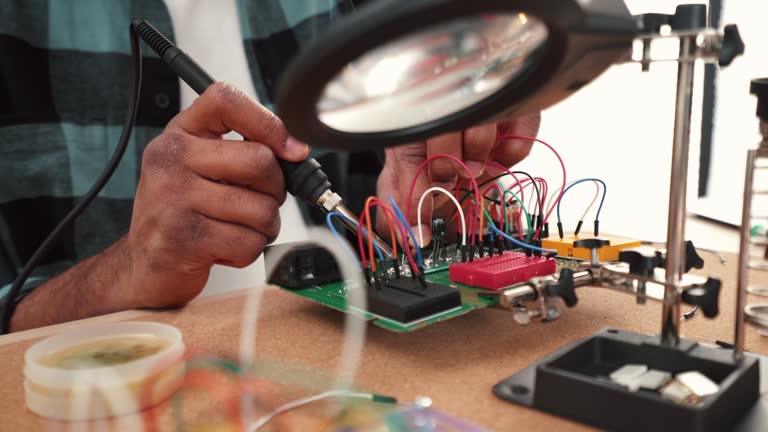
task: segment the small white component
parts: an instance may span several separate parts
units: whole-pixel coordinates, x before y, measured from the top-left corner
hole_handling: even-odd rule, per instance
[[[633,381],[647,372],[649,368],[645,365],[635,364],[628,364],[618,369],[610,374],[610,378],[612,381],[624,386],[629,387]]]
[[[635,391],[639,389],[643,389],[655,391],[657,390],[671,380],[671,373],[659,370],[651,369],[631,382],[629,386],[630,390]]]
[[[420,407],[421,408],[427,408],[431,406],[432,402],[431,398],[424,396],[420,396],[415,399],[414,404]]]
[[[659,392],[664,399],[670,400],[678,404],[688,404],[692,397],[693,396],[690,390],[685,386],[676,380],[673,380],[660,389]]]
[[[530,324],[531,320],[531,316],[527,310],[516,310],[513,314],[513,318],[518,324],[522,325],[526,325]]]
[[[690,372],[681,373],[676,376],[676,380],[687,387],[694,395],[700,398],[712,395],[719,391],[719,386],[703,374],[697,371],[688,371]]]

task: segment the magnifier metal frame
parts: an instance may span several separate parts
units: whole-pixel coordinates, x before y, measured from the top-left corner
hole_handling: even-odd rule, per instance
[[[335,23],[325,35],[304,48],[285,71],[278,86],[276,105],[278,113],[292,135],[313,145],[360,150],[371,149],[417,141],[446,132],[458,130],[497,118],[533,113],[557,103],[590,82],[617,61],[625,59],[631,52],[632,43],[638,32],[637,24],[621,0],[516,0],[377,0]],[[547,26],[548,40],[530,55],[526,65],[511,81],[489,97],[459,111],[423,124],[385,132],[351,133],[332,129],[320,120],[317,106],[327,84],[337,76],[345,66],[368,52],[408,35],[420,32],[433,26],[472,16],[517,14],[524,13],[539,20]]]

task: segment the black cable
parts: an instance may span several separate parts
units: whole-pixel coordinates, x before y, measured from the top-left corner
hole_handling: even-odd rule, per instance
[[[501,205],[503,201],[495,199],[487,195],[486,195],[482,197],[487,201],[493,204],[497,205]],[[470,189],[460,188],[459,191],[463,192],[474,193],[474,190]]]
[[[11,270],[13,273],[13,279],[15,279],[20,273],[23,264],[15,250],[12,235],[11,237],[9,226],[2,215],[0,215],[0,254],[4,255],[6,259],[11,265]]]
[[[532,183],[536,193],[538,202],[540,203],[539,208],[543,215],[543,211],[544,203],[537,184],[533,177],[529,173],[522,171],[512,171],[513,174],[518,174],[526,176]],[[478,190],[482,187],[503,177],[510,174],[507,172],[503,172],[483,182],[478,185]],[[459,201],[460,206],[474,191],[469,190]],[[455,217],[456,213],[458,213],[457,209],[451,217]],[[484,197],[485,199],[489,199],[488,197]],[[522,206],[525,203],[521,203]]]
[[[538,186],[533,177],[529,173],[522,171],[513,171],[512,174],[519,174],[524,175],[529,178],[533,185],[536,193],[538,202],[541,203],[538,208],[541,210],[543,209],[544,203],[540,194]],[[477,186],[479,190],[483,185],[484,186],[505,176],[509,176],[509,173],[504,172],[487,180]],[[475,191],[468,191],[459,201],[460,205]],[[458,213],[458,210],[455,211]]]
[[[523,171],[512,171],[512,174],[520,174],[526,176],[532,183],[535,190],[537,196],[537,200],[540,204],[539,206],[540,210],[544,207],[544,200],[540,193],[538,185],[534,179],[531,174]],[[505,172],[503,173],[483,182],[482,184],[478,185],[478,189],[479,188],[488,184],[493,181],[510,174]]]
[[[132,91],[129,104],[129,108],[118,144],[109,162],[91,188],[82,199],[53,230],[38,248],[26,264],[14,282],[6,297],[3,307],[2,327],[0,331],[4,334],[9,332],[11,319],[17,304],[17,298],[26,281],[35,269],[48,254],[61,235],[83,212],[93,201],[111,178],[119,164],[128,146],[138,110],[142,77],[142,61],[138,35],[135,26],[130,24],[130,37],[133,66],[131,81]]]
[[[524,175],[529,178],[535,190],[539,204],[539,210],[543,215],[545,202],[546,197],[542,197],[540,193],[539,187],[537,183],[534,179],[529,173],[522,171],[513,171],[512,174],[519,174]]]
[[[495,205],[501,206],[502,204],[502,200],[497,200],[487,195],[483,196],[483,198],[487,201]],[[459,191],[471,193],[475,192],[474,191],[469,189],[459,189]]]

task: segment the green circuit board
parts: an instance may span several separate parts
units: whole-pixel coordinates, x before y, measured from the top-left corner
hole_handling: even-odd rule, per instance
[[[354,288],[350,283],[341,281],[300,289],[280,288],[293,294],[298,295],[326,306],[347,313],[353,313],[367,320],[380,327],[396,332],[410,332],[436,323],[463,315],[473,311],[496,305],[496,300],[478,297],[478,293],[486,290],[480,288],[472,287],[451,281],[447,265],[433,266],[425,271],[426,279],[430,282],[447,286],[460,290],[462,301],[462,306],[455,309],[445,311],[413,322],[403,323],[365,311],[353,309],[349,310],[347,303],[347,294],[349,290]],[[575,268],[579,261],[557,258],[557,271],[563,268]]]
[[[376,325],[395,332],[409,332],[445,320],[460,316],[475,310],[484,308],[493,305],[495,301],[481,298],[476,294],[482,290],[450,282],[450,286],[461,290],[462,306],[455,309],[446,311],[408,323],[403,323],[368,312],[355,309],[349,310],[347,303],[347,290],[354,288],[346,282],[335,282],[319,286],[306,288],[298,290],[283,289],[334,309],[349,313],[353,313],[367,320],[371,320]],[[427,281],[443,284],[448,281],[448,271],[444,270],[427,276]]]

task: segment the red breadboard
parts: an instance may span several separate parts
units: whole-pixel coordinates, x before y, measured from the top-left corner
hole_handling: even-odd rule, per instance
[[[526,281],[534,277],[554,274],[556,270],[556,259],[541,257],[527,257],[524,253],[514,252],[506,252],[501,255],[476,259],[472,262],[466,262],[454,264],[449,267],[449,276],[452,281],[472,286],[495,290]]]

